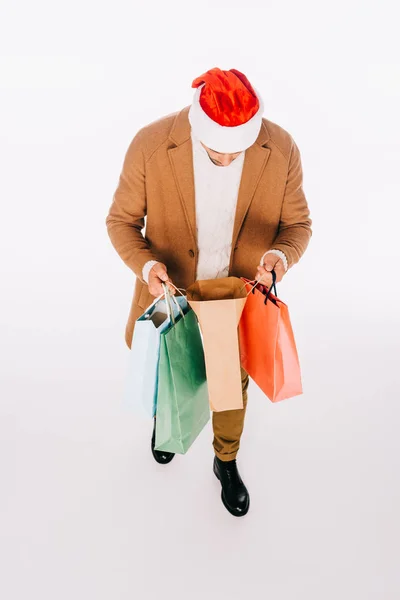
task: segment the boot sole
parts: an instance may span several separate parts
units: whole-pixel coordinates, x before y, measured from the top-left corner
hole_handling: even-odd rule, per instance
[[[158,460],[158,459],[155,454],[156,450],[153,447],[153,440],[151,440],[151,449],[152,455],[155,461],[159,464],[168,464],[172,461],[175,456],[175,453],[171,453],[171,456],[166,460]]]
[[[152,452],[153,457],[155,461],[159,464],[165,465],[170,463],[173,459],[175,456],[175,454],[172,455],[169,459],[165,460],[158,460],[154,454],[154,452]]]
[[[246,508],[239,514],[233,511],[227,502],[226,502],[224,494],[222,488],[221,490],[221,499],[225,507],[230,514],[236,517],[240,517],[245,516],[248,512],[250,505],[250,498],[248,501]],[[213,469],[214,473],[218,480],[221,481],[217,470],[216,469],[214,464]]]

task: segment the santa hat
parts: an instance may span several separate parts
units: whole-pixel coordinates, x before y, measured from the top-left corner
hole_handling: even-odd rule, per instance
[[[244,74],[234,69],[226,71],[217,68],[213,68],[194,80],[191,86],[196,89],[188,117],[194,134],[198,139],[211,149],[223,153],[234,153],[242,151],[251,146],[257,138],[261,127],[263,111],[263,102]]]

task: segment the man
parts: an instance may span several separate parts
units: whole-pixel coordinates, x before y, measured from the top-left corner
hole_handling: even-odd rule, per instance
[[[175,290],[170,283],[185,289],[196,280],[233,276],[259,280],[269,286],[272,282],[271,270],[275,270],[278,283],[290,267],[299,261],[310,240],[312,223],[302,185],[302,168],[299,150],[291,135],[281,127],[263,117],[263,101],[244,74],[234,69],[227,71],[213,68],[194,80],[191,86],[196,89],[192,105],[145,126],[136,134],[127,151],[119,181],[106,221],[109,236],[117,252],[136,276],[135,290],[125,333],[126,343],[130,348],[135,321],[163,290],[161,282],[166,282],[174,294]],[[242,433],[247,401],[248,374],[242,368],[243,409],[213,413],[214,471],[222,486],[221,496],[225,506],[234,516],[243,516],[249,510],[249,493],[238,472],[236,458]],[[151,444],[154,459],[166,465],[175,454],[155,450],[155,422]]]

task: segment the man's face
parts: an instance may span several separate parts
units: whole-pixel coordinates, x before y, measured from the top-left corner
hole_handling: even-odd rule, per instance
[[[201,142],[202,146],[204,147],[208,154],[211,161],[218,166],[229,166],[234,159],[238,157],[241,152],[231,154],[225,153],[220,153],[212,149],[211,149]]]

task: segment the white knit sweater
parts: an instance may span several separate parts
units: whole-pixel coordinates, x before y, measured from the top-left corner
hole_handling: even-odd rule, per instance
[[[197,244],[199,253],[196,280],[207,279],[213,279],[228,276],[234,221],[239,188],[245,155],[244,150],[229,165],[224,167],[215,165],[210,158],[206,150],[192,132],[191,134],[193,151],[197,237]],[[148,261],[143,268],[143,279],[148,283],[148,274],[156,261]],[[271,252],[282,258],[286,269],[287,267],[286,256],[280,250],[269,250],[261,257],[260,265],[266,253]]]
[[[243,167],[245,152],[241,152],[228,166],[222,167],[213,163],[207,152],[198,139],[192,134],[193,158],[197,233],[198,251],[197,280],[206,279],[213,279],[228,276],[234,220],[239,188]]]

